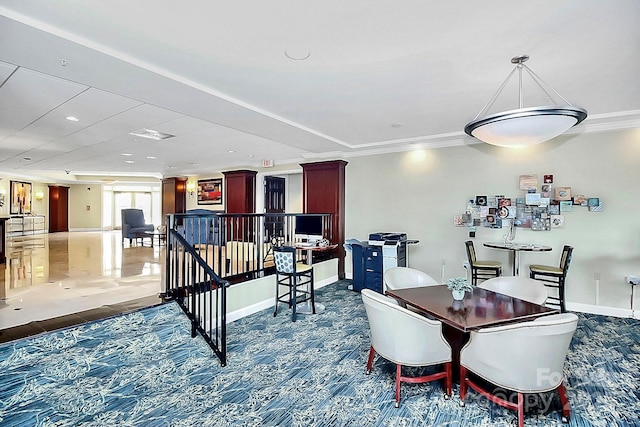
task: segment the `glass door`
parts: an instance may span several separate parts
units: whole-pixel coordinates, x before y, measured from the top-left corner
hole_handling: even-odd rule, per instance
[[[121,211],[122,209],[135,208],[140,209],[143,211],[146,223],[151,223],[152,215],[152,196],[150,192],[130,192],[114,191],[114,219],[115,229],[122,229],[122,222]]]

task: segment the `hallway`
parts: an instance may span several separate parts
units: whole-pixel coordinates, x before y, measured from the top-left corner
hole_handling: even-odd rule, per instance
[[[158,295],[162,290],[164,267],[164,246],[149,247],[147,240],[144,245],[130,246],[127,241],[122,246],[120,230],[103,232],[70,232],[7,237],[6,251],[7,259],[5,264],[0,264],[0,342],[59,328],[159,303]]]

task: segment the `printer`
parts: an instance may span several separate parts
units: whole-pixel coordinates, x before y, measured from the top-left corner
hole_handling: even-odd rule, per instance
[[[406,233],[384,232],[369,233],[369,245],[380,246],[382,251],[383,259],[383,272],[392,267],[407,267],[407,245],[408,241]]]

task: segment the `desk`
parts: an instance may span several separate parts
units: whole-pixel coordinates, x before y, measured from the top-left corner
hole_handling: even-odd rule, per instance
[[[312,266],[313,260],[313,251],[329,251],[335,249],[338,244],[334,244],[326,246],[319,246],[307,244],[304,244],[300,242],[295,242],[288,245],[294,247],[299,250],[303,250],[307,251],[307,264]],[[297,308],[297,313],[302,314],[313,314],[313,308],[310,299],[301,305]],[[322,312],[325,310],[325,306],[321,303],[315,302],[315,313],[317,314]]]
[[[544,315],[559,313],[559,310],[546,307],[491,291],[475,287],[472,293],[467,292],[463,301],[453,301],[451,291],[443,285],[393,290],[387,290],[386,294],[443,322],[443,335],[452,348],[452,373],[457,381],[459,373],[459,355],[462,348],[468,341],[472,330],[509,323],[531,320]]]
[[[512,251],[514,260],[513,263],[513,276],[519,276],[520,252],[524,251],[529,252],[540,252],[551,251],[552,247],[543,245],[531,244],[527,243],[503,242],[489,242],[482,244],[486,247],[504,250],[508,250]]]

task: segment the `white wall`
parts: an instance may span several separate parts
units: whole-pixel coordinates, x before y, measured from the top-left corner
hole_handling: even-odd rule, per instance
[[[370,232],[387,231],[407,232],[409,238],[420,239],[420,244],[409,247],[409,264],[439,279],[444,265],[445,278],[466,274],[462,264],[466,257],[463,243],[468,237],[468,228],[453,226],[453,215],[464,213],[467,199],[475,196],[503,194],[509,198],[523,197],[518,179],[521,174],[554,174],[554,186],[570,186],[573,193],[600,198],[605,206],[604,212],[589,212],[587,208],[574,206],[573,212],[565,212],[565,227],[541,232],[518,229],[516,240],[553,246],[553,251],[545,253],[521,253],[521,274],[528,275],[528,264],[537,263],[557,265],[563,244],[569,244],[575,247],[567,281],[567,298],[569,302],[629,309],[631,289],[624,281],[628,274],[640,275],[640,143],[640,129],[575,136],[560,137],[553,141],[525,149],[504,149],[483,144],[352,158],[346,167],[346,238],[367,239]],[[509,272],[510,261],[507,252],[482,247],[482,242],[500,240],[506,231],[479,227],[474,242],[480,258],[501,260]],[[596,274],[600,274],[599,293],[596,297]],[[640,299],[637,295],[633,308],[640,309]],[[347,258],[347,271],[351,271],[351,259]]]

